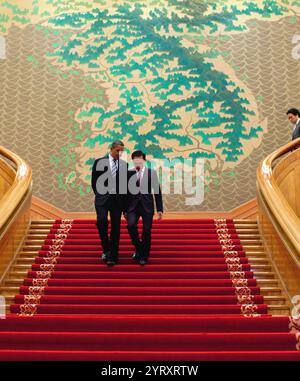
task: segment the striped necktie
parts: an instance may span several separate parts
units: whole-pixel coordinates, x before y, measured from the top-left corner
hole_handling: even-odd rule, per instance
[[[116,174],[118,168],[117,159],[113,159],[112,164],[112,176],[114,177]]]

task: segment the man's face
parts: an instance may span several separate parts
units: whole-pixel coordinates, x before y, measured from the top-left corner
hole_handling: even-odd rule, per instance
[[[124,150],[124,146],[118,145],[113,148],[111,148],[111,155],[113,158],[118,160],[121,156]]]
[[[136,157],[133,159],[134,167],[137,168],[142,169],[144,165],[144,160],[142,156],[140,157]]]
[[[287,116],[288,116],[288,120],[293,124],[294,124],[296,123],[298,119],[298,115],[295,115],[291,113],[288,113]]]

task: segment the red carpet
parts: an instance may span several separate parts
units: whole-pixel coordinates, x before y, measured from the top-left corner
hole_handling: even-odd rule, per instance
[[[15,300],[7,319],[0,320],[0,360],[300,360],[299,341],[299,324],[288,317],[273,317],[267,314],[267,308],[235,229],[233,220],[167,220],[154,223],[150,263],[142,268],[130,258],[133,250],[126,228],[126,222],[122,223],[120,251],[120,263],[112,268],[102,263],[100,242],[94,220],[56,221]]]

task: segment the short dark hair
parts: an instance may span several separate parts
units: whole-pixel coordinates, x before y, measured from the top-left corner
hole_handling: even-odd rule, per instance
[[[120,140],[118,140],[114,141],[111,145],[111,149],[115,148],[116,146],[120,146],[124,147],[124,143]]]
[[[132,161],[135,157],[143,157],[143,160],[146,160],[146,156],[144,152],[143,154],[143,151],[139,150],[134,151],[131,155],[131,157]]]
[[[296,116],[299,116],[300,118],[300,113],[298,109],[294,108],[292,108],[288,110],[286,114],[288,115],[290,113]]]

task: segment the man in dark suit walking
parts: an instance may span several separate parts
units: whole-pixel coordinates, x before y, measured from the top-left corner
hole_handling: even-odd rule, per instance
[[[92,188],[95,194],[95,200],[94,202],[97,215],[97,226],[102,245],[103,253],[102,257],[108,265],[115,265],[118,261],[118,257],[120,234],[121,214],[126,211],[127,191],[127,184],[128,164],[120,158],[124,150],[124,145],[122,141],[118,140],[111,144],[110,153],[102,158],[96,159],[93,165],[91,182]],[[111,227],[110,240],[108,237],[108,211],[110,214]]]
[[[134,163],[134,169],[129,171],[128,178],[128,200],[126,217],[128,225],[128,231],[136,251],[133,255],[133,258],[138,261],[139,264],[144,265],[147,263],[149,256],[151,244],[151,232],[154,213],[154,197],[159,221],[162,217],[163,209],[162,195],[157,174],[155,170],[145,167],[146,155],[141,151],[139,150],[132,153],[131,157]],[[138,230],[138,222],[140,217],[142,217],[143,225],[142,235],[140,241]]]
[[[299,110],[295,108],[292,108],[287,111],[287,115],[289,120],[293,125],[292,140],[296,139],[296,138],[300,137],[300,114]]]

